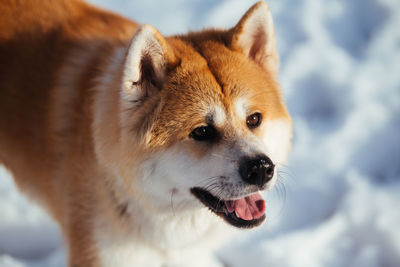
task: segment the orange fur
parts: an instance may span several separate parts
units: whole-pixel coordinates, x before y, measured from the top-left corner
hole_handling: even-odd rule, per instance
[[[123,61],[114,69],[109,69],[117,49],[127,49],[138,25],[122,17],[77,0],[32,0],[28,1],[2,0],[0,7],[0,161],[12,172],[19,187],[42,203],[60,224],[68,246],[70,266],[99,266],[99,261],[93,238],[93,221],[106,213],[123,232],[126,222],[120,222],[111,191],[112,169],[116,163],[123,174],[125,168],[155,151],[164,150],[179,142],[187,149],[201,158],[207,151],[207,147],[200,147],[187,139],[192,129],[205,123],[204,113],[211,103],[221,106],[229,116],[224,125],[219,128],[224,142],[230,142],[240,132],[248,131],[245,122],[236,118],[232,103],[240,96],[247,96],[251,104],[248,110],[260,112],[266,120],[282,119],[291,120],[283,103],[274,71],[267,71],[263,65],[249,59],[233,42],[242,29],[242,23],[230,31],[212,30],[165,38],[158,33],[157,38],[166,51],[167,73],[163,89],[159,94],[152,97],[138,110],[120,110],[119,87],[123,71]],[[101,121],[94,122],[94,112],[100,113]],[[262,136],[264,128],[254,130],[257,135]],[[108,81],[98,80],[101,75],[108,75]],[[121,138],[124,131],[133,134]],[[121,112],[125,114],[126,121],[121,121]],[[99,81],[103,82],[101,91],[98,86]],[[102,110],[96,110],[96,101]],[[100,151],[95,151],[95,141]]]

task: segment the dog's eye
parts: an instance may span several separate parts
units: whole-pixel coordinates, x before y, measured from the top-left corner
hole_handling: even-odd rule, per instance
[[[261,124],[262,118],[261,114],[257,112],[258,113],[254,113],[248,116],[246,120],[246,125],[247,123],[248,128],[253,129],[257,127]]]
[[[217,133],[215,128],[209,125],[205,126],[203,126],[195,128],[190,134],[189,136],[197,141],[209,141],[214,139],[215,138]]]

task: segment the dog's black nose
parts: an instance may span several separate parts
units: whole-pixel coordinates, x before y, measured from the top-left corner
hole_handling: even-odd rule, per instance
[[[245,182],[256,185],[262,188],[267,182],[271,180],[274,174],[274,165],[270,159],[266,155],[262,155],[253,158],[245,157],[241,159],[239,167],[239,171],[240,175]]]

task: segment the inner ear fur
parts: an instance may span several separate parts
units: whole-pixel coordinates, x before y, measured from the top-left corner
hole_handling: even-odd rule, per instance
[[[124,67],[122,86],[122,91],[123,97],[129,99],[130,102],[138,104],[143,102],[148,97],[157,94],[162,88],[165,79],[168,66],[172,64],[177,60],[171,48],[165,39],[155,28],[150,25],[142,25],[137,31],[133,37],[131,42],[127,50]]]
[[[258,63],[259,65],[274,76],[277,76],[279,66],[279,62],[275,44],[275,35],[273,22],[269,7],[265,2],[262,1],[255,4],[245,13],[236,26],[229,30],[228,35],[228,41],[229,45],[232,50],[239,51],[243,53],[251,59]]]

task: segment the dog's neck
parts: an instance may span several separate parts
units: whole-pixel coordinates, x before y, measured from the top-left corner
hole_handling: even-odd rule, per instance
[[[97,247],[104,262],[108,262],[110,266],[141,266],[142,261],[147,263],[149,259],[153,259],[155,265],[176,259],[182,260],[182,254],[191,257],[195,254],[217,249],[230,235],[234,230],[204,207],[197,210],[187,210],[181,211],[171,209],[161,213],[151,212],[139,201],[130,201],[114,194],[110,189],[108,195],[103,195],[103,203],[98,203],[103,212],[112,212],[112,216],[103,216],[95,220],[93,229]],[[158,250],[154,250],[155,246]]]

